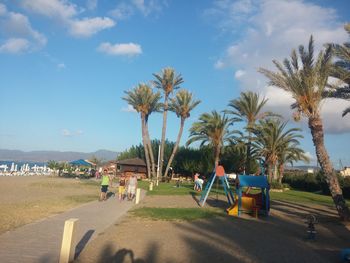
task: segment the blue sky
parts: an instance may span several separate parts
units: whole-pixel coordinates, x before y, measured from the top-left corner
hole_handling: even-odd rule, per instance
[[[343,28],[344,23],[350,20],[350,2],[345,0],[286,1],[278,0],[198,1],[132,0],[128,1],[90,0],[69,1],[65,0],[0,0],[0,37],[1,101],[0,148],[26,150],[94,151],[100,149],[122,151],[134,144],[141,143],[140,119],[137,114],[130,111],[126,102],[121,99],[125,90],[130,90],[139,83],[152,80],[152,74],[169,65],[184,77],[183,88],[189,89],[202,103],[194,110],[186,124],[182,144],[186,141],[190,125],[201,113],[213,110],[224,110],[230,99],[237,98],[240,92],[248,90],[256,91],[269,99],[266,110],[278,111],[288,120],[292,114],[289,107],[292,101],[288,94],[266,85],[266,79],[255,70],[259,67],[273,68],[271,62],[273,58],[281,60],[289,55],[291,50],[301,44],[307,44],[308,39],[313,33],[318,49],[326,42],[342,43],[349,40]],[[325,103],[322,111],[326,133],[326,144],[335,166],[341,158],[344,165],[350,165],[350,116],[341,118],[341,111],[350,104],[346,101],[332,100]],[[311,138],[305,122],[296,123],[290,119],[290,125],[302,128],[305,137],[302,141],[303,148],[311,157],[315,156]],[[156,114],[150,117],[150,132],[152,138],[160,138],[162,115]],[[168,120],[167,138],[171,140],[176,140],[179,120],[171,113]]]

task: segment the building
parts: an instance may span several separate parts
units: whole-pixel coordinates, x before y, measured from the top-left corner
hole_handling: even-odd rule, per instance
[[[344,167],[344,169],[340,171],[341,176],[346,177],[346,176],[350,176],[350,167]]]
[[[116,161],[116,170],[117,174],[123,174],[128,177],[132,174],[136,175],[138,179],[145,179],[147,176],[147,167],[143,159],[137,158],[132,158],[134,159],[130,159],[120,160]]]

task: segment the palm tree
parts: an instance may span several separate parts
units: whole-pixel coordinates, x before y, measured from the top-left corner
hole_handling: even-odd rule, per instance
[[[332,76],[340,80],[346,86],[338,87],[334,87],[327,95],[328,97],[339,98],[350,100],[350,41],[342,45],[332,44],[333,54],[339,59],[335,62],[332,74]],[[342,115],[343,117],[350,112],[350,106],[343,111]],[[350,34],[350,24],[345,25],[345,30]]]
[[[270,184],[273,178],[272,168],[276,168],[277,163],[280,152],[287,147],[288,144],[299,144],[297,138],[302,138],[302,136],[295,133],[301,129],[293,128],[285,130],[287,122],[281,124],[281,121],[277,119],[266,119],[261,121],[260,119],[259,124],[250,129],[255,136],[253,139],[254,143],[253,145],[257,151],[260,156],[264,157],[268,176]]]
[[[279,150],[278,155],[278,182],[281,183],[284,175],[284,167],[286,163],[293,165],[293,161],[294,162],[300,161],[309,162],[309,158],[305,155],[305,153],[303,149],[299,148],[299,143],[290,143],[288,142]]]
[[[175,145],[172,152],[166,167],[165,171],[165,175],[167,175],[173,160],[178,148],[182,135],[185,122],[186,119],[190,117],[190,112],[202,101],[198,100],[193,100],[192,95],[193,94],[188,91],[183,89],[183,90],[178,91],[175,97],[176,98],[171,99],[171,102],[169,106],[169,110],[175,112],[178,118],[179,116],[180,120],[180,127]]]
[[[268,116],[274,115],[270,112],[260,112],[268,100],[264,98],[260,99],[259,94],[249,91],[247,92],[242,92],[239,98],[231,100],[228,105],[233,110],[226,110],[225,113],[235,116],[230,120],[235,121],[245,121],[247,124],[246,128],[248,131],[248,141],[246,147],[246,160],[245,169],[248,174],[252,172],[250,167],[251,155],[251,135],[249,130],[254,126],[257,120],[262,119]]]
[[[262,73],[270,80],[269,84],[282,89],[290,93],[295,100],[295,104],[292,104],[292,109],[296,109],[295,120],[300,119],[301,116],[305,116],[308,120],[308,125],[311,131],[314,145],[316,149],[317,158],[324,173],[334,202],[341,218],[345,220],[349,220],[350,213],[344,198],[336,175],[324,144],[324,136],[323,125],[320,113],[321,103],[332,68],[331,57],[331,47],[329,46],[320,52],[315,61],[314,58],[314,43],[311,35],[307,51],[302,44],[299,48],[299,56],[302,63],[301,68],[299,65],[299,59],[296,51],[293,50],[290,59],[285,59],[282,64],[273,59],[273,62],[279,71],[273,72],[269,70],[261,68],[258,71]]]
[[[159,112],[161,105],[159,101],[161,97],[160,92],[153,93],[152,89],[147,85],[142,83],[130,91],[125,91],[126,97],[121,98],[129,103],[140,115],[141,119],[142,135],[142,139],[144,147],[146,161],[147,167],[148,177],[151,178],[151,172],[153,178],[155,175],[155,165],[153,151],[151,145],[150,138],[148,130],[148,118],[152,112]]]
[[[218,166],[220,159],[220,154],[225,143],[233,144],[236,141],[233,135],[237,131],[229,131],[230,122],[228,118],[225,114],[222,117],[217,111],[213,111],[210,113],[204,113],[199,117],[199,121],[192,124],[192,126],[190,129],[190,137],[186,143],[187,146],[196,141],[201,141],[200,147],[208,144],[213,148],[214,152],[215,167]]]
[[[164,93],[163,116],[162,136],[161,140],[160,151],[160,165],[159,170],[161,174],[161,176],[163,176],[162,172],[163,166],[164,153],[164,149],[166,130],[167,117],[168,107],[169,96],[174,90],[179,88],[181,83],[183,83],[183,80],[180,73],[178,76],[173,68],[165,68],[160,72],[162,73],[154,73],[153,76],[157,79],[153,81],[152,80],[153,85],[158,89],[162,89]]]

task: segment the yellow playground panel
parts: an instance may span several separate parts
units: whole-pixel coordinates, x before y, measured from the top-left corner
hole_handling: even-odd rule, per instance
[[[256,202],[255,198],[251,197],[242,197],[241,200],[241,211],[242,211],[250,213],[256,213]],[[239,199],[235,198],[236,201],[235,202],[231,207],[227,209],[228,215],[237,216],[238,216],[238,208],[239,210],[238,200]]]

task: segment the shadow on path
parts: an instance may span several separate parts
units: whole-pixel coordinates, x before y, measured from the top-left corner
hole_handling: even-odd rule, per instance
[[[74,258],[76,259],[85,247],[91,238],[95,231],[91,229],[87,231],[82,238],[78,243],[77,245],[76,245]]]

